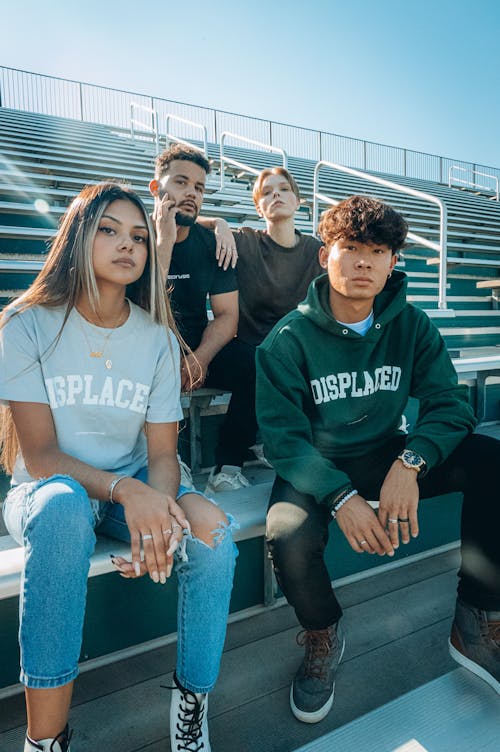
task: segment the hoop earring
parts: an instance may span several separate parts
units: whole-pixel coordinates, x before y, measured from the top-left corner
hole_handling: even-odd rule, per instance
[[[392,270],[387,276],[387,277],[389,280],[392,276]]]

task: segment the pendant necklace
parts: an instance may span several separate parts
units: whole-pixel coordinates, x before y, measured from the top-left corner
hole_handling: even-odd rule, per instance
[[[90,324],[96,326],[93,322],[90,321],[75,307],[79,316],[79,323],[89,350],[89,357],[94,358],[104,358],[107,346],[112,335],[118,326],[125,323],[126,319],[120,324],[120,320],[123,316],[123,311],[118,317],[115,324],[110,328],[110,331],[103,335],[102,345],[100,349],[94,349],[91,345],[81,319],[83,319]],[[104,362],[105,368],[109,370],[112,368],[112,360],[108,357]]]

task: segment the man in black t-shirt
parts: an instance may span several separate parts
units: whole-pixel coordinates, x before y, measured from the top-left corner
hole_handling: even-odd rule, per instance
[[[196,351],[209,324],[207,309],[207,292],[212,305],[214,297],[234,292],[238,288],[234,270],[223,271],[215,262],[215,240],[213,232],[195,223],[190,229],[186,239],[176,242],[173,248],[169,271],[167,276],[171,294],[171,302],[177,325],[182,336],[192,350]],[[220,303],[220,298],[215,304]],[[209,328],[206,333],[211,333]]]
[[[250,485],[240,471],[248,448],[254,443],[257,430],[255,411],[255,384],[248,381],[254,378],[254,349],[234,339],[238,323],[238,295],[235,271],[231,267],[225,270],[217,264],[214,232],[195,224],[203,201],[206,177],[210,169],[208,161],[198,150],[181,145],[175,145],[163,152],[156,160],[155,177],[149,185],[155,200],[154,218],[160,262],[171,289],[171,301],[178,328],[193,353],[184,357],[181,368],[182,388],[187,391],[207,386],[230,390],[232,395],[226,416],[220,430],[215,453],[216,465],[211,474],[207,488],[208,493]],[[206,304],[208,294],[213,318],[208,317]]]

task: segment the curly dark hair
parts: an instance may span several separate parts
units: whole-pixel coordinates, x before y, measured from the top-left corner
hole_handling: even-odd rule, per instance
[[[207,175],[210,173],[210,163],[203,153],[196,149],[182,144],[174,144],[157,156],[155,163],[155,178],[162,178],[172,161],[177,160],[181,160],[193,162],[199,166],[205,171]]]
[[[382,244],[386,245],[395,253],[403,247],[408,230],[408,224],[401,214],[388,205],[376,199],[366,196],[355,195],[348,198],[323,213],[318,230],[321,239],[326,246],[331,246],[341,238],[364,242]]]

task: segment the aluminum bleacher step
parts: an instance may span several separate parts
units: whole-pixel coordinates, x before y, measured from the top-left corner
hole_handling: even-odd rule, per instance
[[[484,682],[464,669],[457,669],[426,684],[348,724],[300,748],[296,752],[496,752],[500,749],[500,697]]]

